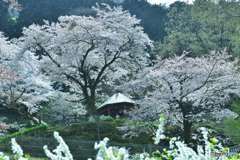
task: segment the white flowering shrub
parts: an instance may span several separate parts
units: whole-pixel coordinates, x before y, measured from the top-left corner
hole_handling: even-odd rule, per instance
[[[59,145],[51,152],[46,145],[43,148],[46,155],[49,159],[54,160],[73,160],[73,157],[70,151],[68,146],[67,145],[64,141],[62,137],[60,136],[58,132],[54,132],[54,138],[58,141]]]
[[[14,159],[19,160],[27,160],[29,159],[24,157],[24,153],[20,145],[18,144],[14,138],[12,140],[11,138],[12,150],[12,151],[14,155],[14,157],[13,155]]]
[[[95,143],[95,149],[98,149],[98,154],[97,152],[96,160],[129,160],[129,155],[128,150],[124,149],[126,148],[111,147],[107,147],[107,144],[109,140],[108,138],[104,138],[103,141],[98,142],[100,143]]]
[[[19,156],[23,156],[23,150],[22,149],[18,144],[14,138],[12,140],[11,138],[12,148],[12,152],[15,154]]]
[[[157,156],[151,157],[147,154],[140,154],[140,159],[149,160],[159,160],[159,158],[162,158],[172,160],[221,160],[225,160],[227,159],[224,154],[218,157],[215,157],[216,153],[220,153],[224,153],[225,149],[220,145],[222,144],[218,144],[216,140],[214,142],[210,142],[208,139],[208,132],[206,128],[200,128],[203,136],[204,146],[197,146],[197,151],[195,151],[191,148],[189,147],[183,142],[179,140],[175,137],[171,138],[171,139],[169,143],[169,150],[164,149],[163,152],[158,154]],[[158,129],[157,129],[155,138],[154,139],[154,143],[157,144],[161,141],[160,140],[165,138],[165,135],[163,134],[164,130],[164,121],[163,117],[160,117]]]
[[[9,160],[9,157],[4,154],[5,153],[0,152],[0,160]]]

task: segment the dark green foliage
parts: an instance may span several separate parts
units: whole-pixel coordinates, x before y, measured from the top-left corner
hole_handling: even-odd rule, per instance
[[[238,114],[240,114],[240,99],[236,99],[238,100],[234,100],[231,105],[231,109]]]
[[[122,133],[116,128],[120,126],[126,121],[122,119],[114,119],[111,121],[101,121],[93,122],[83,121],[80,123],[73,124],[69,126],[50,126],[44,130],[37,130],[26,133],[22,136],[17,137],[17,141],[22,147],[25,153],[31,153],[31,156],[38,157],[45,157],[42,146],[48,145],[50,149],[54,149],[58,145],[56,141],[53,137],[53,132],[58,131],[68,145],[75,159],[86,159],[90,157],[94,157],[96,155],[96,151],[94,149],[94,143],[99,141],[106,137],[110,138],[110,144],[108,145],[114,146],[118,146],[127,147],[131,153],[141,152],[146,151],[152,152],[159,148],[159,146],[152,145],[152,139],[151,135],[142,135],[134,139],[126,139],[122,138]],[[9,144],[6,144],[6,148],[1,148],[0,144],[0,149],[8,151],[9,149]]]
[[[223,121],[225,122],[221,125],[222,129],[222,130],[224,134],[225,135],[230,138],[232,142],[236,145],[239,145],[240,143],[240,120],[238,119],[227,119]]]
[[[39,23],[39,24],[43,23],[44,19],[52,21],[56,21],[59,16],[63,15],[67,15],[70,11],[79,6],[83,6],[87,8],[88,6],[88,8],[96,3],[96,0],[71,0],[71,2],[68,1],[70,0],[43,0],[39,1],[33,0],[19,0],[19,4],[23,5],[23,10],[21,11],[20,16],[16,21],[16,22],[11,21],[8,15],[7,6],[2,2],[0,2],[0,30],[5,32],[8,36],[13,37],[17,37],[21,35],[21,32],[22,28],[30,25],[33,23]],[[105,1],[101,0],[100,3]]]
[[[235,119],[231,118],[229,118],[223,121],[225,122],[221,125],[221,130],[223,131],[225,135],[229,137],[235,144],[239,144],[240,142],[240,119],[239,117]],[[240,99],[236,99],[238,100],[234,100],[231,105],[231,109],[238,114],[240,114]]]
[[[236,118],[228,118],[224,119],[221,123],[216,123],[215,121],[211,121],[206,124],[200,124],[196,127],[200,127],[204,126],[208,128],[210,128],[216,131],[216,135],[221,136],[225,141],[224,145],[230,146],[235,145],[239,145],[240,143],[240,118],[238,117]],[[240,114],[240,99],[235,99],[230,106],[230,109],[235,112],[235,113]]]
[[[78,15],[85,15],[94,14],[91,9],[92,6],[96,5],[96,3],[107,3],[111,5],[118,5],[109,0],[47,0],[43,0],[39,1],[33,0],[19,0],[19,3],[23,5],[23,10],[21,11],[20,16],[15,22],[8,16],[7,5],[0,1],[0,31],[4,31],[8,36],[13,37],[17,37],[21,35],[22,28],[28,26],[33,23],[43,24],[43,18],[51,21],[56,21],[59,16],[64,15],[69,15],[73,14]],[[164,24],[166,20],[167,9],[161,6],[151,5],[145,1],[133,0],[126,0],[122,5],[124,9],[128,10],[138,18],[142,20],[142,24],[145,29],[146,33],[148,33],[150,37],[155,40],[161,40],[165,34],[164,28]]]
[[[195,43],[197,43],[197,39],[195,37],[195,32],[197,32],[197,28],[195,26],[191,13],[191,6],[186,4],[182,2],[176,2],[170,6],[168,14],[168,22],[165,27],[165,32],[166,30],[167,35],[164,39],[164,41],[157,46],[158,49],[162,56],[175,55],[180,55],[184,52],[182,51],[187,51],[189,52],[193,50],[193,47],[197,46],[200,47],[200,45]],[[198,53],[199,51],[201,49],[198,49]]]
[[[82,121],[82,122],[72,124],[69,126],[59,126],[59,125],[51,127],[45,132],[39,133],[37,133],[37,135],[46,137],[50,137],[54,131],[58,131],[62,137],[67,138],[72,137],[83,138],[84,140],[95,141],[99,141],[106,137],[110,138],[113,142],[124,143],[128,143],[151,144],[152,142],[152,135],[141,135],[144,137],[136,137],[136,139],[126,139],[122,138],[122,133],[116,128],[122,126],[125,122],[125,120],[119,119],[114,119],[110,121],[103,121],[99,120],[95,122]],[[31,133],[27,135],[35,135],[34,131]]]
[[[136,0],[126,0],[123,4],[124,9],[128,10],[138,18],[142,20],[142,24],[146,33],[150,36],[151,39],[156,40],[162,40],[166,33],[164,29],[165,28],[165,24],[167,21],[167,12],[168,10],[164,6],[152,5],[143,0],[142,1]]]
[[[188,5],[182,2],[177,2],[170,6],[168,14],[168,22],[165,28],[167,35],[162,42],[161,41],[157,47],[159,52],[162,56],[167,56],[176,54],[179,55],[183,53],[184,51],[188,52],[190,56],[196,56],[204,54],[208,54],[210,51],[214,51],[219,52],[226,51],[235,55],[239,55],[239,39],[240,31],[239,33],[240,19],[240,7],[239,2],[235,1],[230,1],[220,0],[219,2],[202,0],[195,0],[193,5]]]
[[[5,136],[0,137],[0,143],[6,142],[7,141],[11,139],[11,138],[15,138],[21,136],[22,136],[31,132],[36,131],[44,130],[48,127],[47,126],[42,124],[40,125],[34,126],[30,128],[24,128],[17,132],[10,134],[9,134]]]

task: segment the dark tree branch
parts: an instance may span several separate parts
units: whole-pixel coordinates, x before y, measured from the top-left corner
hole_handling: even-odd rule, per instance
[[[100,81],[106,69],[110,67],[119,57],[120,59],[120,54],[125,51],[129,49],[131,44],[133,43],[133,40],[129,37],[128,36],[128,41],[121,46],[120,46],[118,51],[116,51],[112,59],[108,62],[105,60],[105,64],[101,69],[97,76],[93,85],[94,88],[96,88]]]
[[[42,55],[44,55],[48,57],[49,57],[50,60],[59,68],[62,66],[55,60],[54,59],[48,51],[43,47],[39,44],[37,42],[37,46],[39,47],[41,52],[43,52]]]
[[[183,98],[192,93],[200,89],[205,86],[208,82],[212,75],[212,73],[214,70],[217,63],[217,60],[213,65],[206,79],[202,84],[191,91],[187,92],[186,94],[182,95],[182,99]]]

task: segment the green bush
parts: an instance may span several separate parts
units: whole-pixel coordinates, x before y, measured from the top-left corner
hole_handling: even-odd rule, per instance
[[[11,139],[12,138],[24,135],[31,132],[38,130],[45,130],[47,127],[47,125],[41,124],[42,125],[37,125],[30,128],[24,128],[19,131],[12,134],[7,135],[2,137],[0,137],[0,143],[2,143]]]

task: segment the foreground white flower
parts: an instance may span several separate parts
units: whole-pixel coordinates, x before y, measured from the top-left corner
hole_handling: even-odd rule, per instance
[[[24,158],[24,153],[20,145],[16,142],[15,138],[13,138],[12,140],[11,138],[12,149],[13,155],[14,153],[14,158],[16,158],[18,160],[29,160],[26,158]]]
[[[15,154],[20,155],[18,156],[23,156],[24,154],[22,148],[21,149],[20,144],[19,146],[15,139],[14,137],[13,139],[11,139],[12,148],[12,152]]]
[[[0,152],[0,159],[3,160],[10,160],[9,157],[4,154],[5,153]]]
[[[50,151],[46,145],[43,148],[46,155],[49,159],[54,160],[73,160],[73,157],[70,151],[68,146],[67,145],[64,141],[62,137],[60,136],[58,132],[54,132],[54,138],[58,141],[59,145],[53,150],[53,152]]]
[[[98,154],[97,152],[96,160],[129,160],[129,155],[128,151],[124,148],[112,147],[107,147],[107,144],[109,140],[108,138],[104,138],[104,140],[99,142],[100,143],[95,143],[95,149],[98,149]]]
[[[164,119],[162,115],[161,117],[160,115],[158,128],[155,133],[155,137],[153,138],[154,142],[155,145],[156,143],[156,145],[160,143],[160,140],[165,139],[165,135],[163,134],[164,130]]]

